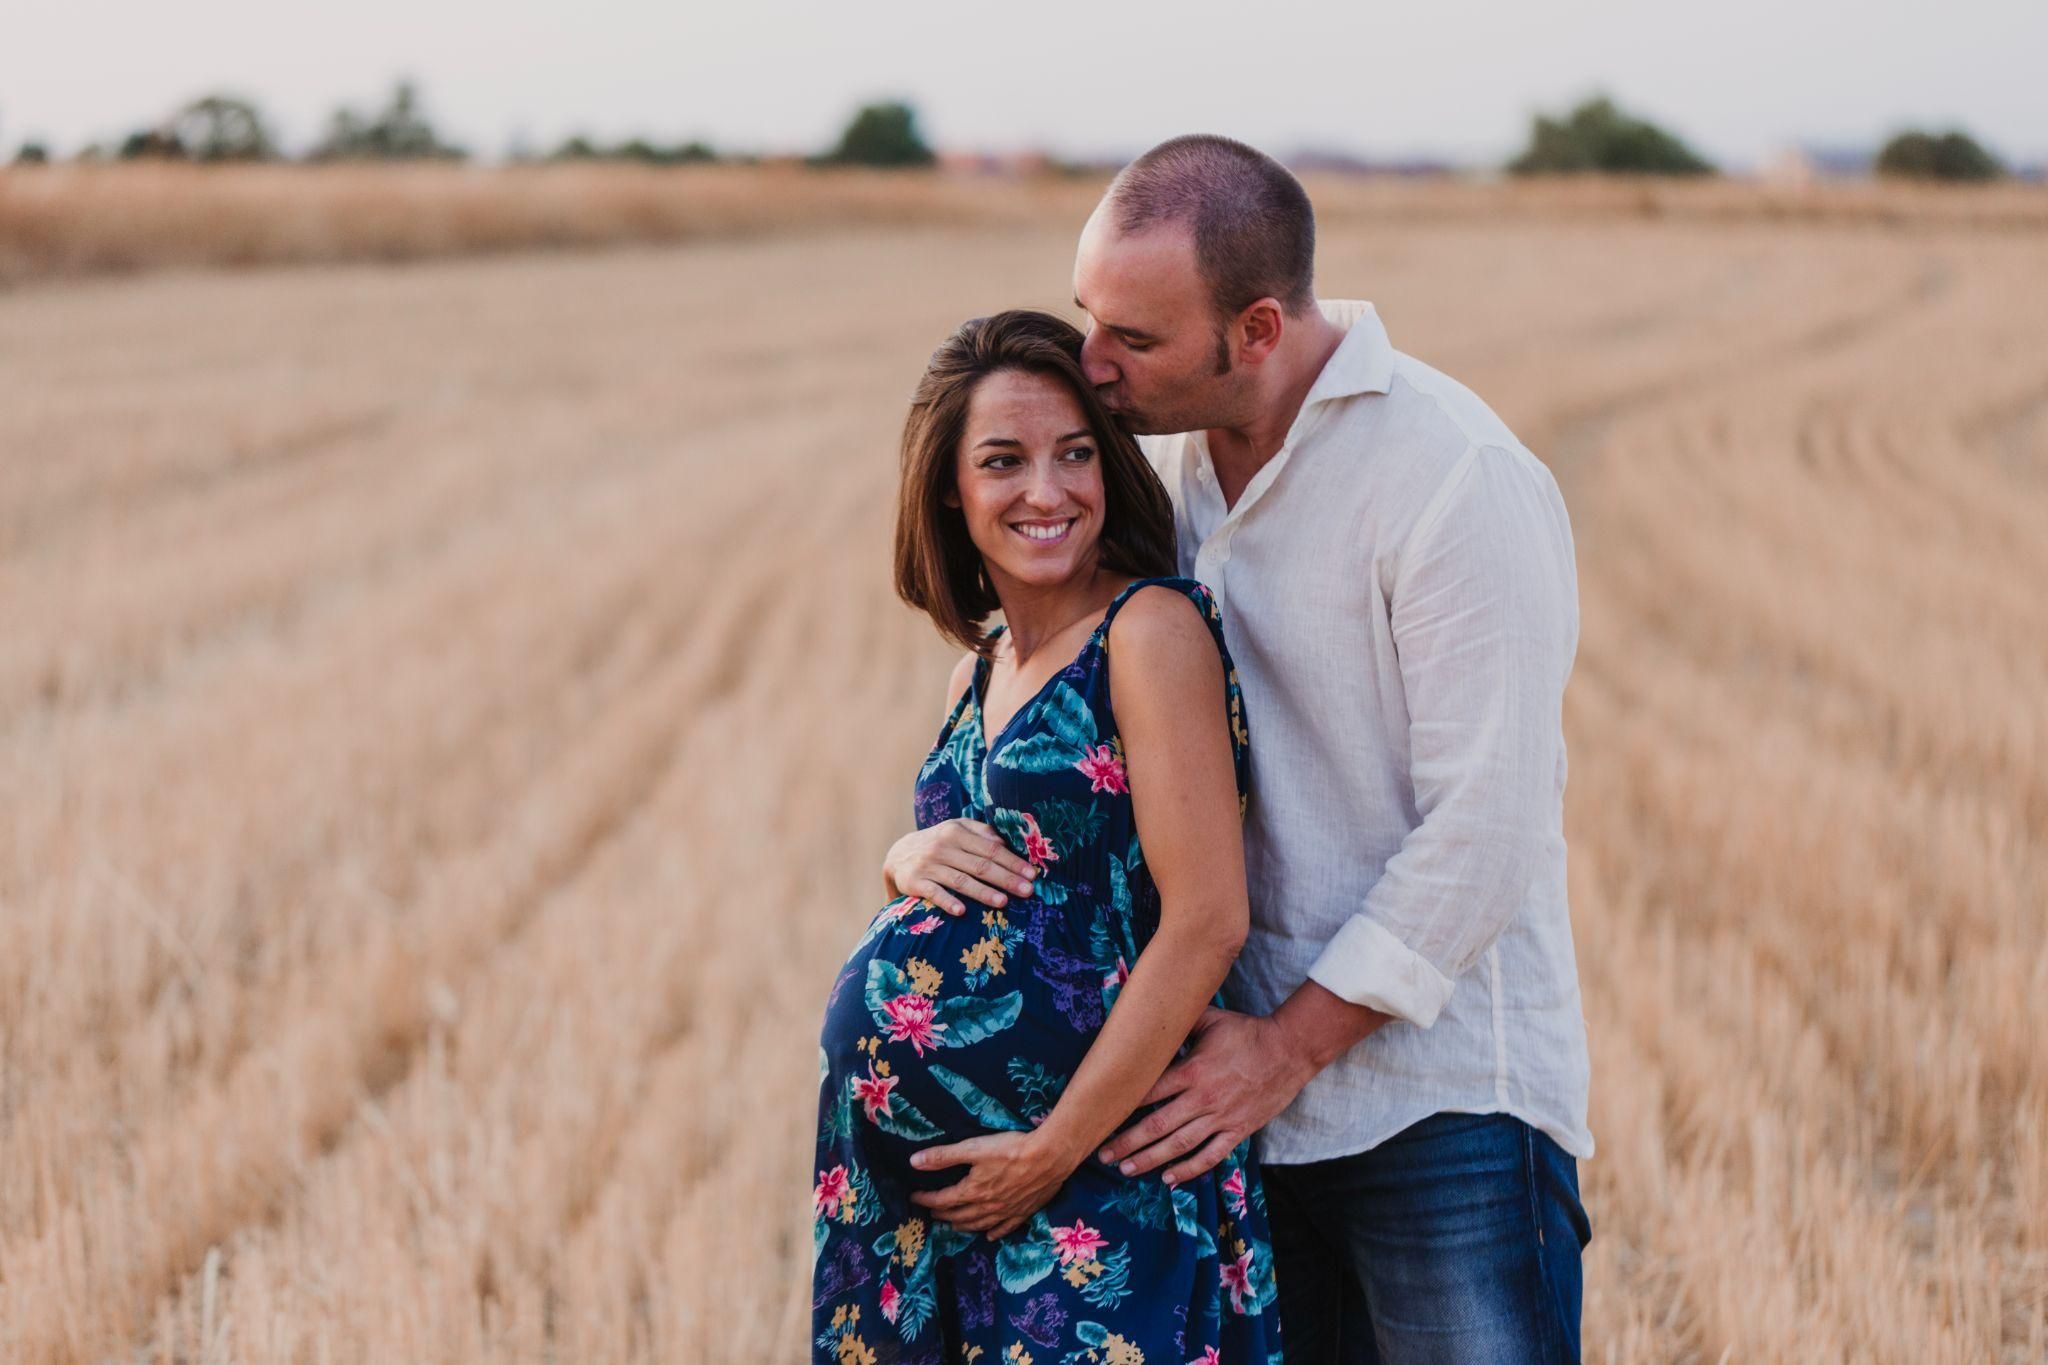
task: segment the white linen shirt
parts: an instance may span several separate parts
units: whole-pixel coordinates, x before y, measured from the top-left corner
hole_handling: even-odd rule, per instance
[[[1349,331],[1320,374],[1279,450],[1226,509],[1202,432],[1140,439],[1175,503],[1180,569],[1214,591],[1242,686],[1251,741],[1251,799],[1244,826],[1252,928],[1225,992],[1234,1009],[1268,1015],[1309,977],[1343,998],[1396,1016],[1319,1073],[1256,1138],[1261,1160],[1297,1164],[1365,1151],[1437,1111],[1511,1113],[1547,1133],[1576,1158],[1594,1153],[1586,1119],[1589,1061],[1568,911],[1562,800],[1567,773],[1560,710],[1579,635],[1574,549],[1565,506],[1553,477],[1479,398],[1456,381],[1394,349],[1371,303],[1327,300],[1322,311]]]

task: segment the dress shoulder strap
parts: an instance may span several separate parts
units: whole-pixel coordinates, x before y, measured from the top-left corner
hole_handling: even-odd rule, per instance
[[[1123,606],[1139,589],[1149,586],[1170,587],[1188,596],[1216,629],[1219,647],[1223,645],[1220,631],[1220,615],[1210,590],[1197,579],[1178,576],[1156,576],[1136,580],[1127,586],[1112,600],[1098,629],[1105,632]]]
[[[1249,735],[1240,685],[1224,632],[1220,610],[1211,590],[1197,579],[1178,576],[1161,576],[1137,580],[1120,592],[1110,605],[1098,632],[1106,648],[1109,625],[1123,605],[1138,589],[1148,586],[1171,587],[1189,597],[1205,620],[1221,657],[1224,672],[1226,712],[1232,742],[1241,813],[1248,799],[1249,783]]]

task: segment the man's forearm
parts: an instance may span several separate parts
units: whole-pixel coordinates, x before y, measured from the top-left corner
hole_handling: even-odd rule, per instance
[[[1350,1003],[1313,980],[1307,980],[1275,1010],[1272,1017],[1289,1039],[1291,1053],[1309,1063],[1311,1076],[1319,1071],[1395,1017],[1367,1006]]]

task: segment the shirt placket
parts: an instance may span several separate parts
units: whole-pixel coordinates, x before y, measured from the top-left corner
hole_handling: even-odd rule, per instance
[[[1249,513],[1273,485],[1297,446],[1319,423],[1327,404],[1313,402],[1298,414],[1279,451],[1254,476],[1236,502],[1203,541],[1196,558],[1196,576],[1211,588],[1219,611],[1227,609],[1228,569],[1232,556],[1231,543]],[[1222,495],[1204,439],[1197,448],[1196,477],[1211,513],[1222,507]]]

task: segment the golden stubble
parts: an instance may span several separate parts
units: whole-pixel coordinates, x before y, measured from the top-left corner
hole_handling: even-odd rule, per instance
[[[909,821],[912,772],[936,728],[949,654],[888,592],[886,549],[901,408],[928,350],[958,319],[1012,305],[1059,307],[1089,186],[1034,191],[1034,212],[1007,217],[943,182],[962,218],[818,220],[803,232],[609,251],[44,281],[0,300],[0,1217],[0,1357],[10,1361],[785,1361],[805,1355],[817,1024],[833,971],[879,899],[878,857]],[[1577,533],[1584,632],[1566,707],[1574,926],[1594,1062],[1585,1338],[1590,1361],[2024,1361],[2048,1350],[2048,535],[2048,250],[2032,208],[1789,216],[1728,186],[1651,214],[1635,190],[1478,188],[1456,203],[1406,189],[1329,193],[1320,288],[1377,301],[1399,345],[1475,386],[1558,472]],[[757,178],[747,213],[780,224],[799,214]]]

